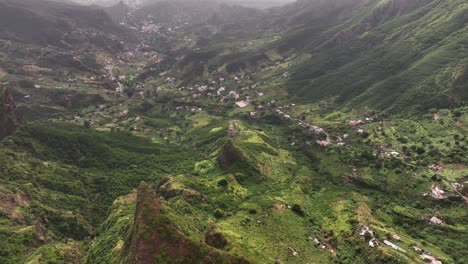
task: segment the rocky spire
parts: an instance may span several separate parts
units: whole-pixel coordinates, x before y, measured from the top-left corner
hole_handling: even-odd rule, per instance
[[[16,111],[16,104],[12,95],[8,88],[1,92],[0,90],[0,140],[1,140],[15,132],[19,126],[21,122],[21,118]]]

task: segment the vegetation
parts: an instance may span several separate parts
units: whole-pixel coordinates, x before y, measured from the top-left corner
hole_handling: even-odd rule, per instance
[[[120,3],[109,8],[79,7],[67,3],[0,0],[0,50],[0,92],[11,91],[8,102],[0,102],[0,129],[13,119],[16,131],[0,142],[0,263],[312,263],[427,263],[419,248],[443,263],[468,263],[465,247],[468,243],[467,185],[468,109],[466,105],[467,58],[463,48],[467,41],[466,0],[393,0],[300,1],[266,11],[208,2],[159,2],[137,10]]]

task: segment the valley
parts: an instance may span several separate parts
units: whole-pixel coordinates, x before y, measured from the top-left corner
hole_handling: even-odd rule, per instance
[[[334,1],[302,0],[268,10],[208,1],[162,1],[138,9],[123,2],[107,7],[85,6],[45,1],[39,6],[32,0],[0,0],[0,263],[466,263],[465,246],[468,242],[468,171],[467,167],[468,121],[468,52],[463,51],[468,42],[468,6],[465,1],[371,0]]]

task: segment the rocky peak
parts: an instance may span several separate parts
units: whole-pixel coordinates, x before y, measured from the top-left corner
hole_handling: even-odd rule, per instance
[[[241,152],[236,148],[231,140],[228,140],[222,147],[218,155],[218,161],[221,167],[225,169],[237,162],[239,162],[244,160],[244,158]]]
[[[167,261],[176,259],[181,261],[181,263],[204,263],[209,264],[220,263],[219,260],[223,263],[240,264],[246,264],[251,263],[241,257],[234,256],[222,251],[212,248],[205,244],[193,241],[184,235],[172,222],[169,216],[165,214],[165,209],[162,202],[155,191],[147,184],[143,182],[137,189],[136,208],[133,227],[131,231],[130,238],[125,244],[125,253],[126,251],[125,263],[146,264],[154,263],[155,259],[165,261],[161,258],[167,258]]]
[[[19,115],[16,111],[16,104],[14,99],[9,89],[8,88],[2,92],[0,90],[0,140],[1,140],[15,132],[20,125],[21,119]]]

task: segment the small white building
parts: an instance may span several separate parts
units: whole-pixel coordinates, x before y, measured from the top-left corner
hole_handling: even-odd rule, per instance
[[[435,216],[434,215],[431,219],[430,217],[430,223],[438,225],[440,225],[444,223],[444,221],[440,219]]]
[[[370,247],[375,247],[379,245],[378,240],[375,238],[373,238],[368,241],[370,242],[368,242]]]
[[[249,102],[245,101],[239,101],[235,103],[236,106],[240,108],[244,108],[248,106],[249,104]]]
[[[439,186],[433,185],[432,185],[431,189],[431,193],[432,197],[436,198],[437,199],[442,199],[446,198],[445,192],[438,187]]]
[[[406,252],[407,251],[403,249],[397,245],[396,245],[393,243],[387,240],[385,240],[382,242],[388,246],[392,247],[394,249],[402,252]]]
[[[230,91],[228,95],[229,97],[236,100],[240,98],[240,96],[237,92],[233,91]]]
[[[369,232],[372,236],[373,234],[372,228],[371,230],[370,227],[366,225],[365,225],[364,226],[363,225],[359,234],[361,235],[359,236],[364,236],[365,234]]]
[[[330,145],[331,143],[330,141],[322,140],[321,141],[317,141],[317,144],[321,146],[322,147],[326,147]]]

